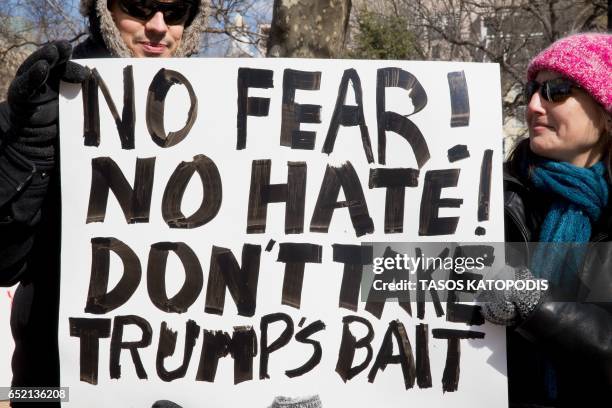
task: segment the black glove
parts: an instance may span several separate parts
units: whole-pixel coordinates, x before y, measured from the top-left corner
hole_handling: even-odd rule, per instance
[[[53,164],[54,146],[58,133],[58,94],[60,80],[73,83],[82,83],[89,75],[89,69],[69,60],[72,50],[71,44],[67,41],[56,41],[48,44],[37,50],[24,61],[17,71],[16,75],[9,88],[7,100],[10,110],[10,128],[9,132],[13,148],[32,161]]]

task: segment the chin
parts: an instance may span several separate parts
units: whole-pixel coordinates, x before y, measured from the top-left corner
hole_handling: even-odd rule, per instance
[[[530,149],[533,153],[539,154],[539,151],[541,151],[541,145],[540,141],[536,140],[535,140],[534,136],[530,135],[529,141],[529,145]]]
[[[546,147],[542,142],[544,142],[541,140],[537,140],[532,137],[530,137],[530,150],[535,154],[539,156],[551,159],[555,159],[554,154],[554,153],[551,149]]]

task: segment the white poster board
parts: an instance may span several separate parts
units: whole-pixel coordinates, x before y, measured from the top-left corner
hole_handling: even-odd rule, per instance
[[[0,337],[0,383],[4,386],[10,386],[12,379],[11,361],[14,348],[14,341],[11,334],[10,321],[11,310],[13,297],[17,286],[14,286],[9,288],[4,287],[0,289],[0,326],[4,335]]]
[[[97,72],[99,92],[93,80],[85,87],[63,84],[60,103],[62,198],[62,267],[59,335],[62,385],[70,387],[70,407],[147,407],[164,398],[186,407],[268,407],[275,396],[319,395],[325,407],[503,407],[507,398],[504,329],[487,324],[471,326],[437,317],[429,303],[423,320],[409,314],[396,303],[387,303],[379,319],[367,311],[361,298],[354,309],[338,306],[345,264],[334,261],[334,244],[358,245],[362,242],[426,241],[503,242],[502,147],[499,69],[495,64],[394,61],[251,59],[209,59],[133,60],[80,60]],[[431,386],[406,388],[401,363],[373,369],[389,325],[399,318],[414,352],[416,326],[426,323]],[[431,336],[433,328],[483,332],[483,338],[461,340],[457,390],[442,389],[449,341]],[[338,364],[344,326],[357,341],[368,334],[365,324],[342,324],[345,316],[356,316],[372,324],[371,359],[364,348],[357,348],[349,366],[368,365],[351,378]],[[405,192],[403,211],[384,213],[388,190]],[[103,89],[114,99],[118,123],[112,117]],[[334,116],[338,125],[334,144],[329,139],[330,129]],[[233,284],[240,308],[224,287]],[[345,98],[340,91],[343,75],[348,77]],[[403,185],[413,174],[417,185]],[[394,355],[398,353],[398,343],[391,341]],[[399,169],[396,173],[375,169]]]

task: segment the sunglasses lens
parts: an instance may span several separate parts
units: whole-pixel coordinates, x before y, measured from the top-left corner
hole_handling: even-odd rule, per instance
[[[150,2],[139,0],[120,0],[119,3],[121,9],[125,12],[131,16],[135,18],[144,20],[149,18],[149,16],[153,14],[153,9],[147,4]]]
[[[526,85],[524,91],[525,103],[528,104],[535,93],[536,93],[540,86],[540,84],[535,81],[528,81]]]
[[[572,93],[573,84],[561,78],[551,80],[545,83],[546,87],[545,92],[547,100],[553,102],[561,102],[568,98]]]
[[[119,5],[124,12],[135,18],[142,20],[149,20],[158,11],[163,13],[165,22],[170,25],[181,24],[185,23],[188,19],[191,13],[191,3],[178,2],[160,2],[153,0],[120,0]]]
[[[548,102],[561,102],[568,98],[572,94],[572,90],[575,86],[574,84],[562,78],[556,78],[556,79],[545,81],[541,84],[533,80],[528,82],[525,87],[524,93],[525,99],[525,103],[529,104],[534,94],[539,91],[541,97]]]
[[[175,4],[168,7],[164,12],[164,16],[166,23],[172,25],[185,23],[191,13],[189,5],[183,4]]]

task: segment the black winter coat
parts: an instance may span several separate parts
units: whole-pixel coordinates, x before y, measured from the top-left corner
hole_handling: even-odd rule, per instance
[[[587,252],[580,277],[583,282],[594,282],[597,277],[598,293],[605,293],[606,303],[568,302],[555,302],[555,296],[550,294],[542,301],[531,316],[516,327],[507,329],[509,392],[511,407],[612,407],[612,244],[599,244],[591,247]],[[528,242],[537,241],[541,224],[549,206],[551,197],[540,194],[519,176],[510,172],[508,165],[504,174],[506,242]],[[603,243],[610,241],[612,228],[612,212],[609,204],[597,225],[593,226],[591,241]],[[548,400],[544,378],[545,364],[552,364],[555,370],[557,379],[557,397],[555,401]],[[589,293],[581,293],[581,301]]]
[[[12,148],[9,132],[9,106],[3,101],[0,105],[0,286],[10,286],[20,281],[14,297],[11,315],[11,331],[16,344],[12,360],[13,379],[12,386],[59,386],[59,359],[57,337],[59,311],[61,219],[59,165],[59,158],[57,153],[52,161],[38,162],[28,159]],[[90,38],[74,48],[72,58],[97,58],[110,56],[106,48]],[[37,406],[42,404],[13,404],[14,407]],[[59,404],[44,404],[44,406],[59,406]],[[55,151],[59,151],[57,144]]]

